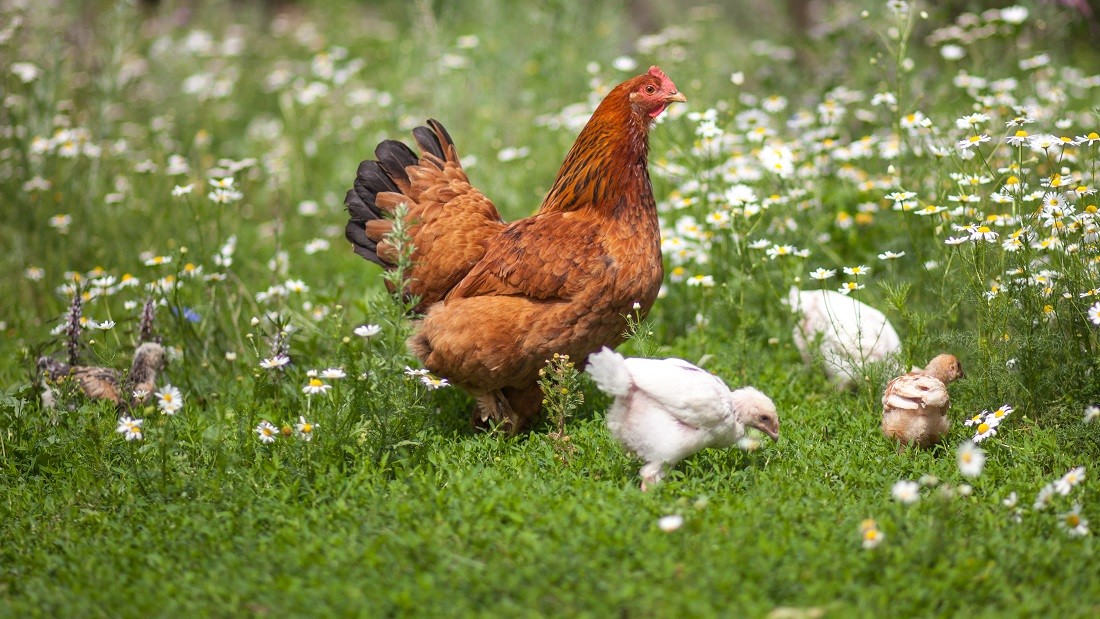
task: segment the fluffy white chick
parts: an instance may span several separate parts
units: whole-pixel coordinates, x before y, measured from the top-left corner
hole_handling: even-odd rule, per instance
[[[800,291],[792,286],[788,300],[792,311],[801,317],[793,330],[793,339],[805,362],[810,364],[816,344],[822,357],[827,377],[840,389],[853,388],[861,381],[865,364],[884,361],[901,352],[901,343],[898,334],[884,314],[875,308],[837,292],[825,290]]]
[[[613,436],[628,450],[633,452],[646,462],[640,471],[643,490],[659,482],[673,465],[690,455],[708,447],[722,448],[731,446],[744,436],[746,427],[755,427],[777,441],[779,433],[779,418],[772,400],[752,386],[731,391],[720,378],[682,359],[625,358],[606,347],[589,357],[586,369],[601,390],[615,398],[607,416],[607,424]]]

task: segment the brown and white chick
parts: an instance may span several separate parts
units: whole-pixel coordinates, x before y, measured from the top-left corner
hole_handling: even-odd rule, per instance
[[[151,395],[156,389],[156,377],[164,369],[166,362],[166,355],[163,346],[155,342],[143,342],[136,351],[127,382],[127,386],[134,406],[139,405],[148,401]]]
[[[921,447],[928,447],[940,441],[950,428],[950,421],[947,416],[950,400],[947,385],[965,375],[961,365],[957,358],[949,354],[941,354],[932,359],[925,369],[916,369],[889,382],[886,386],[882,401],[883,408],[882,429],[885,435],[899,441],[901,445],[915,444]]]
[[[779,433],[779,418],[772,400],[752,386],[731,391],[720,378],[682,359],[659,359],[627,358],[605,347],[589,356],[586,369],[601,390],[615,398],[606,420],[612,435],[627,449],[646,461],[640,472],[643,491],[660,481],[671,467],[686,457],[708,447],[723,448],[731,446],[744,436],[746,427],[755,427],[777,441]]]
[[[44,381],[43,403],[48,407],[52,407],[55,399],[54,391],[48,382],[56,383],[69,377],[75,379],[86,396],[91,399],[107,399],[121,409],[132,404],[136,405],[145,402],[156,389],[155,383],[157,375],[164,367],[166,358],[164,348],[155,342],[146,342],[137,347],[126,384],[128,394],[121,390],[121,372],[112,368],[93,366],[71,366],[48,356],[39,357],[38,366],[49,381]]]

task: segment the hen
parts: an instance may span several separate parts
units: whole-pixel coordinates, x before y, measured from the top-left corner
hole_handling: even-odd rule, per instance
[[[607,424],[613,436],[627,449],[641,457],[646,463],[640,470],[643,490],[660,481],[671,467],[688,456],[708,447],[722,448],[731,446],[744,436],[746,426],[756,428],[777,441],[779,433],[779,418],[772,400],[752,386],[731,391],[720,378],[682,359],[659,359],[628,358],[605,348],[590,356],[586,369],[601,390],[615,398],[607,417]]]
[[[946,385],[965,376],[957,357],[947,354],[935,356],[925,369],[916,369],[889,382],[886,386],[882,400],[883,410],[882,429],[886,436],[897,440],[903,445],[912,444],[928,447],[940,441],[950,428],[950,421],[946,415],[951,403]]]
[[[470,184],[450,135],[437,120],[412,130],[421,156],[399,142],[387,139],[374,150],[377,161],[363,161],[345,203],[351,215],[345,233],[358,255],[392,270],[399,254],[387,236],[393,229],[393,215],[401,203],[408,206],[404,217],[414,249],[404,280],[405,294],[419,299],[415,311],[425,313],[408,342],[410,350],[431,371],[472,392],[479,406],[474,421],[500,421],[514,433],[522,430],[541,409],[542,394],[537,383],[539,369],[557,352],[581,361],[600,346],[620,344],[633,306],[645,315],[658,295],[662,274],[658,218],[648,172],[648,134],[652,123],[672,103],[687,100],[657,66],[615,87],[600,104],[570,150],[537,214],[507,225],[490,200]]]
[[[824,290],[800,291],[792,286],[788,299],[792,311],[801,316],[793,331],[793,339],[805,362],[809,363],[816,349],[820,351],[827,377],[840,389],[854,388],[862,377],[865,364],[883,361],[901,351],[900,338],[886,316],[878,310],[840,293]]]

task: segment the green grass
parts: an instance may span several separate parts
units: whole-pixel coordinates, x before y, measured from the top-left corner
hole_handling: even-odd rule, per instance
[[[1075,252],[943,242],[985,215],[1019,211],[1022,224],[1046,232],[1033,200],[998,205],[993,196],[1016,173],[1034,190],[1058,173],[1089,189],[1100,185],[1100,145],[1037,153],[1004,147],[1010,105],[982,102],[951,83],[960,68],[991,80],[1016,78],[1011,96],[1040,106],[1039,120],[1027,130],[1076,136],[1100,129],[1096,97],[1100,60],[1074,17],[1047,4],[1030,5],[1030,19],[966,44],[966,58],[947,62],[927,38],[952,19],[943,9],[916,4],[911,21],[876,3],[829,2],[817,37],[800,35],[771,4],[717,9],[652,6],[664,40],[640,50],[638,24],[614,4],[480,2],[474,4],[305,2],[275,18],[252,3],[197,2],[185,18],[170,1],[151,18],[125,2],[0,8],[0,247],[0,449],[0,616],[785,616],[784,606],[829,616],[1095,616],[1100,610],[1094,534],[1073,538],[1058,524],[1076,503],[1091,522],[1100,522],[1093,464],[1100,455],[1100,424],[1083,422],[1085,406],[1100,402],[1100,335],[1088,315],[1100,247],[1081,226],[1066,232]],[[734,386],[753,384],[776,400],[782,438],[755,451],[704,451],[679,464],[660,487],[641,493],[637,462],[613,441],[602,422],[609,401],[586,380],[568,382],[567,412],[520,437],[472,431],[467,422],[473,400],[455,389],[429,390],[406,374],[408,321],[383,288],[378,269],[346,251],[342,198],[357,165],[378,142],[432,116],[443,120],[471,165],[470,178],[512,219],[535,211],[576,132],[543,122],[634,73],[611,68],[620,54],[663,68],[689,97],[688,112],[714,111],[715,143],[698,134],[708,120],[673,114],[653,130],[651,163],[666,239],[680,238],[692,252],[685,258],[668,253],[666,291],[624,352],[699,361]],[[952,386],[954,427],[943,446],[900,453],[879,431],[882,368],[853,393],[839,393],[792,348],[790,314],[780,301],[793,283],[817,288],[812,269],[871,265],[859,296],[886,311],[904,338],[904,363],[922,364],[943,349],[960,355],[969,378]],[[62,388],[60,408],[44,409],[34,364],[41,354],[65,358],[66,335],[50,333],[69,308],[71,293],[58,287],[128,273],[147,283],[172,275],[180,287],[129,288],[84,300],[83,315],[118,325],[79,337],[81,362],[126,368],[138,338],[144,300],[160,301],[153,326],[174,357],[161,380],[180,387],[186,405],[173,417],[143,408],[144,439],[124,441],[114,409]],[[980,477],[962,478],[954,450],[973,434],[962,419],[1007,403],[1017,409],[983,446],[988,459]],[[989,175],[973,211],[924,218],[891,208],[890,192],[913,191],[920,206],[949,205],[959,186],[952,173]],[[752,168],[763,145],[789,147],[800,174],[738,178],[721,166],[742,157]],[[836,126],[787,127],[789,115],[845,96],[838,86],[864,96]],[[959,156],[955,120],[980,108],[993,118],[980,130],[993,136],[976,159]],[[69,158],[33,140],[83,127],[100,153]],[[739,213],[720,196],[736,182],[779,200],[757,215]],[[773,94],[789,103],[765,122],[775,134],[755,143],[739,122]],[[1085,481],[1041,511],[1032,507],[1039,490],[1078,465],[1088,467]],[[305,397],[306,369],[344,368],[329,394]],[[243,197],[226,206],[210,203],[208,179],[229,176]],[[907,506],[890,498],[894,483],[926,477],[919,502]],[[770,259],[750,242],[808,248],[811,256]],[[872,155],[843,160],[827,142],[849,148],[866,135],[877,145]],[[753,31],[797,52],[790,62],[753,46]],[[929,135],[910,134],[899,127],[916,110],[935,120]],[[860,525],[871,518],[885,537],[875,548],[862,548]],[[291,434],[264,445],[253,430],[265,419]],[[284,343],[294,362],[279,372],[259,368]],[[313,441],[292,436],[300,415],[317,425]],[[894,158],[877,149],[893,135],[911,148]],[[1019,67],[1042,51],[1053,56],[1050,70]],[[948,148],[943,156],[911,149],[926,137]],[[897,109],[869,103],[875,92],[898,93]],[[301,280],[309,290],[266,295],[286,280]],[[657,521],[675,513],[685,519],[678,530],[663,532]],[[16,62],[32,62],[41,72],[25,83]],[[525,158],[497,160],[508,147],[529,147]],[[1088,193],[1070,201],[1079,214],[1098,198]],[[370,340],[352,334],[363,323],[382,327]],[[183,156],[189,170],[169,174],[170,155]],[[232,266],[214,260],[233,236]],[[307,103],[309,83],[325,84],[327,94]],[[167,265],[145,266],[145,253],[173,258]],[[305,251],[314,238],[330,241],[329,250]],[[907,254],[890,262],[875,257],[887,249]],[[172,187],[190,183],[192,194],[173,198]],[[734,213],[727,228],[706,217]],[[66,233],[49,221],[70,216]]]

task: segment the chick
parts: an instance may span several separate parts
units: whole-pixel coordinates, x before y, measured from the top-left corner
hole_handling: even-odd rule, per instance
[[[886,316],[878,310],[838,292],[823,290],[800,291],[792,286],[788,299],[791,310],[799,315],[799,320],[793,331],[793,339],[805,362],[810,363],[814,353],[820,351],[827,377],[840,389],[854,388],[863,378],[865,363],[884,362],[901,351],[900,338]]]
[[[746,387],[731,391],[720,378],[681,359],[626,359],[606,347],[591,355],[586,369],[601,390],[616,398],[607,416],[607,425],[612,434],[625,448],[641,457],[646,462],[640,471],[643,491],[660,481],[671,467],[688,456],[708,447],[722,448],[731,446],[744,436],[746,427],[755,427],[777,441],[779,433],[779,418],[772,400],[755,388]]]
[[[86,396],[91,399],[106,399],[115,404],[120,410],[146,401],[156,388],[155,383],[157,375],[164,367],[166,358],[164,349],[160,344],[153,342],[144,342],[136,350],[126,384],[127,393],[121,390],[121,372],[112,368],[93,366],[72,366],[47,356],[39,357],[38,366],[48,381],[44,381],[43,404],[52,409],[56,399],[56,392],[49,383],[56,383],[68,377],[75,379]]]
[[[889,382],[886,387],[882,400],[883,410],[882,429],[886,436],[898,440],[901,445],[915,444],[921,447],[929,447],[942,439],[950,427],[947,411],[951,405],[946,385],[966,376],[957,358],[949,354],[941,354],[932,359],[925,369],[916,369]]]

